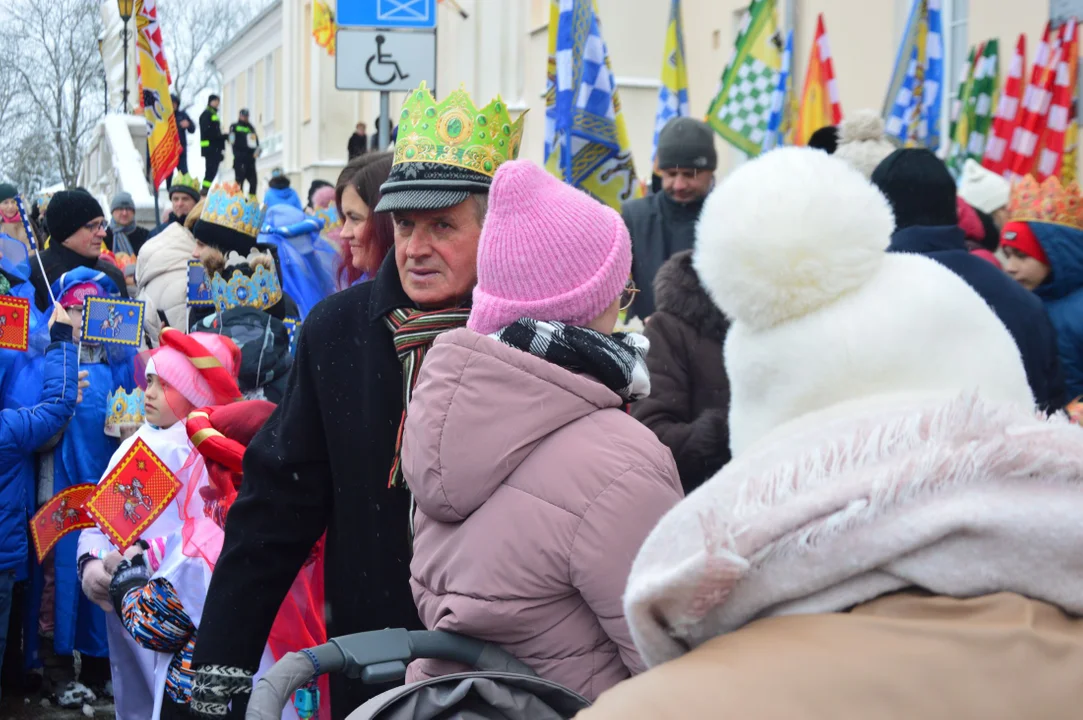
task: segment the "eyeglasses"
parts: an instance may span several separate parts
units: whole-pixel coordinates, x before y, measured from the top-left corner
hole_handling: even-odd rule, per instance
[[[634,302],[640,291],[635,284],[633,280],[630,280],[621,295],[620,303],[620,309],[622,312],[628,310]]]
[[[96,233],[100,231],[106,231],[108,227],[108,223],[105,221],[100,222],[92,222],[86,224],[82,227],[92,233]]]

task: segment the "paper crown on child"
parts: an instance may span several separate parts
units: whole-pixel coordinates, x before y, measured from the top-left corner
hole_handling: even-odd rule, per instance
[[[119,437],[122,430],[140,426],[145,420],[145,402],[144,391],[138,387],[129,394],[122,387],[107,396],[107,413],[105,423],[105,435],[113,437]]]
[[[503,163],[518,156],[524,128],[524,114],[513,122],[505,104],[499,96],[479,110],[464,89],[455,90],[438,103],[424,81],[407,99],[401,112],[393,165],[420,162],[427,162],[470,170],[491,178]]]
[[[1078,185],[1074,181],[1064,188],[1056,177],[1050,177],[1040,184],[1033,176],[1028,175],[1013,185],[1008,208],[1009,214],[1008,222],[1036,222],[1060,225],[1083,231],[1083,196]]]
[[[262,216],[260,201],[255,196],[244,194],[237,183],[229,182],[213,187],[205,199],[199,221],[226,228],[254,238],[259,234]]]
[[[223,270],[215,273],[210,282],[211,297],[217,312],[221,312],[238,307],[249,307],[261,310],[269,308],[281,301],[283,294],[281,285],[274,267],[274,259],[268,254],[253,253],[246,259],[235,253],[231,253]]]

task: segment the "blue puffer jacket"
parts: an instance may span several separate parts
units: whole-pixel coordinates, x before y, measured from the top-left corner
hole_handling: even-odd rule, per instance
[[[1040,301],[991,263],[967,252],[963,230],[954,226],[911,226],[895,232],[888,251],[923,255],[946,267],[970,285],[973,290],[984,299],[1012,335],[1020,352],[1029,383],[1038,406],[1047,411],[1061,410],[1066,403],[1063,374],[1058,357],[1058,349],[1053,326]]]
[[[1048,280],[1034,291],[1043,302],[1057,334],[1057,340],[1067,388],[1067,397],[1069,401],[1083,395],[1083,232],[1064,226],[1045,223],[1031,222],[1030,226],[1048,258],[1052,272]]]
[[[54,342],[46,351],[41,399],[38,404],[20,409],[0,409],[0,571],[15,570],[25,565],[28,554],[27,525],[27,489],[19,471],[27,458],[37,449],[63,428],[72,416],[76,407],[78,366],[77,347],[70,342]]]

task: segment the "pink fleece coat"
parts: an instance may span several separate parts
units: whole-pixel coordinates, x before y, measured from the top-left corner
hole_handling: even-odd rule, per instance
[[[592,699],[609,687],[644,669],[622,613],[622,596],[634,556],[654,525],[683,495],[671,452],[647,429],[624,412],[619,396],[599,383],[464,328],[441,336],[427,356],[409,410],[402,455],[404,475],[417,501],[411,585],[421,618],[427,628],[454,631],[500,645],[545,677]],[[461,669],[422,660],[411,665],[408,682]]]

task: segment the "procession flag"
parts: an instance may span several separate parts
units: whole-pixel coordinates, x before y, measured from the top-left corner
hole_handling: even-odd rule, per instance
[[[722,138],[750,157],[758,155],[762,151],[767,134],[767,127],[771,112],[772,96],[777,87],[782,65],[782,39],[779,34],[776,13],[776,0],[753,0],[744,16],[731,57],[723,73],[719,91],[709,107],[707,121]]]
[[[981,164],[988,169],[1003,176],[1007,174],[1008,147],[1020,118],[1023,92],[1023,81],[1026,63],[1026,37],[1022,33],[1018,39],[1016,49],[1009,66],[1005,84],[999,99],[991,130],[987,139],[985,151]]]
[[[326,49],[330,56],[335,56],[337,26],[334,11],[327,0],[314,0],[312,7],[313,12],[312,25],[313,38],[318,46]]]
[[[188,261],[187,286],[187,306],[192,307],[212,307],[214,303],[210,289],[210,284],[207,279],[205,268],[200,260],[192,259]]]
[[[965,148],[970,131],[969,124],[969,107],[972,103],[976,58],[982,53],[982,46],[978,46],[977,51],[971,46],[966,65],[962,68],[956,95],[952,103],[949,130],[950,147],[946,163],[956,176],[960,172],[966,155]]]
[[[57,493],[36,512],[31,520],[30,526],[32,539],[39,565],[61,538],[74,531],[94,527],[94,523],[84,505],[98,488],[95,483],[84,483],[71,486]]]
[[[1076,20],[1072,17],[1061,29],[1061,53],[1053,70],[1052,96],[1040,149],[1036,157],[1035,176],[1039,182],[1054,176],[1059,178],[1064,161],[1066,136],[1070,122],[1070,115],[1074,94],[1074,57],[1078,52],[1077,44],[1078,32]]]
[[[971,95],[972,101],[968,109],[968,120],[969,132],[965,142],[966,157],[980,162],[985,152],[985,148],[992,123],[994,100],[999,87],[999,41],[994,38],[985,43],[976,60],[973,85]]]
[[[796,129],[795,145],[807,145],[809,139],[816,130],[829,125],[838,125],[842,119],[842,112],[835,79],[831,54],[823,16],[821,13],[818,19],[816,34],[810,55]]]
[[[13,296],[3,295],[0,299],[0,349],[10,349],[20,351],[28,350],[30,310],[28,299]]]
[[[906,28],[901,41],[886,99],[884,111],[886,134],[904,145],[934,148],[939,146],[940,98],[943,81],[943,50],[941,0],[914,0]]]
[[[180,489],[181,483],[141,438],[137,438],[131,448],[98,485],[84,507],[99,528],[121,552],[131,546],[140,536],[167,508]]]
[[[1031,77],[1023,96],[1022,115],[1009,143],[1007,166],[1009,179],[1016,180],[1034,172],[1034,163],[1042,136],[1052,100],[1056,71],[1061,55],[1061,33],[1054,31],[1051,24],[1047,24],[1046,31],[1037,51]]]
[[[547,170],[571,186],[584,190],[603,203],[618,210],[624,202],[637,196],[641,187],[637,182],[632,154],[619,98],[594,0],[552,0],[550,8],[549,55],[546,100],[546,131],[545,160]]]
[[[782,146],[785,142],[788,129],[788,114],[791,109],[789,101],[792,64],[793,39],[794,33],[792,28],[787,34],[786,41],[783,52],[782,61],[777,83],[771,98],[771,107],[762,151],[765,152],[776,147]]]
[[[136,0],[137,39],[141,85],[141,99],[148,125],[148,141],[153,189],[157,189],[176,169],[181,153],[181,148],[175,114],[169,92],[169,72],[164,53],[161,31],[157,18],[156,5],[157,0]]]
[[[137,347],[142,343],[145,302],[138,300],[126,300],[98,297],[88,297],[84,299],[82,341]]]
[[[653,164],[656,156],[659,133],[673,117],[686,117],[690,115],[687,73],[685,58],[681,15],[680,0],[672,0],[665,41],[663,62],[656,117],[651,159]]]

